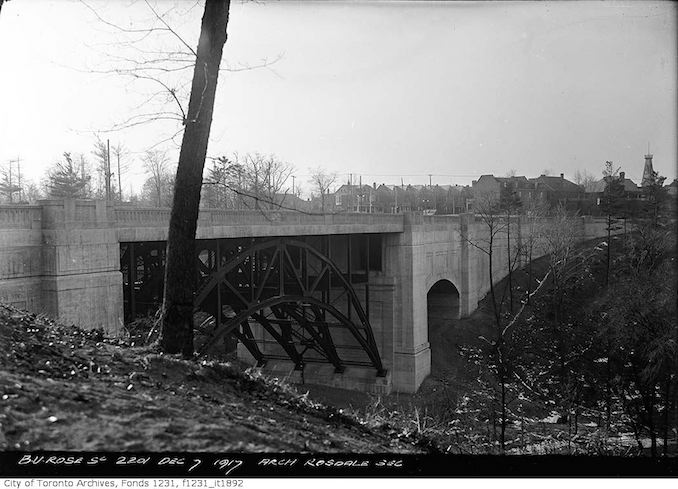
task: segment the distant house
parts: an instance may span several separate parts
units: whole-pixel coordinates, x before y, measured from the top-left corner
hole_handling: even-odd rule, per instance
[[[501,195],[502,189],[505,185],[503,179],[490,174],[483,175],[477,180],[472,181],[472,193],[474,202],[479,202],[485,200],[499,200]]]
[[[631,180],[625,177],[625,172],[620,172],[618,178],[622,182],[624,189],[628,198],[639,198],[642,193],[642,189]],[[602,194],[605,190],[608,180],[612,177],[604,177],[604,178],[595,182],[592,186],[588,193],[598,194]]]
[[[374,206],[376,198],[376,183],[374,186],[366,185],[358,185],[344,184],[335,191],[334,196],[334,203],[335,211],[360,212],[382,212]]]
[[[630,179],[626,178],[625,172],[619,172],[619,176],[607,176],[602,179],[595,182],[587,192],[587,194],[591,199],[595,206],[589,214],[598,214],[602,212],[601,206],[606,188],[607,184],[611,179],[615,178],[622,183],[624,190],[624,197],[626,201],[624,208],[626,213],[634,214],[639,208],[643,193],[643,189]]]
[[[552,206],[563,205],[573,210],[577,207],[578,203],[586,198],[585,191],[583,187],[572,182],[564,178],[564,174],[561,173],[559,177],[543,175],[530,179],[530,183],[534,184],[534,197]]]
[[[532,202],[545,202],[552,206],[560,204],[570,204],[570,207],[576,207],[578,202],[585,199],[585,193],[582,187],[564,178],[564,173],[558,177],[542,175],[536,178],[529,179],[524,176],[498,177],[491,175],[483,175],[478,180],[473,182],[473,196],[476,203],[487,199],[500,200],[510,193],[515,194],[524,206]]]
[[[355,185],[345,184],[338,188],[334,194],[334,211],[381,213],[423,212],[441,214],[456,214],[468,211],[467,202],[470,198],[470,191],[468,186],[450,185],[389,185],[375,183],[371,186],[367,185]]]
[[[493,175],[489,174],[487,175],[482,175],[479,179],[472,182],[472,192],[474,201],[477,203],[485,201],[498,201],[504,197],[508,193],[515,192],[518,196],[521,189],[526,189],[529,187],[527,178],[524,176],[502,177],[496,177]]]

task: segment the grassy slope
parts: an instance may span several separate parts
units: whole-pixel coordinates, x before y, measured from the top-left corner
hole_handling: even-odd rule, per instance
[[[0,449],[132,450],[233,451],[259,452],[270,451],[315,452],[422,452],[411,441],[401,438],[386,426],[372,431],[360,420],[309,400],[289,387],[247,374],[227,364],[188,361],[172,356],[163,356],[148,348],[134,348],[119,340],[104,338],[97,332],[59,325],[46,318],[0,305]]]

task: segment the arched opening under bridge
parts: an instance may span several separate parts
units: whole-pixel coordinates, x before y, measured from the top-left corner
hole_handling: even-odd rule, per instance
[[[446,371],[452,357],[457,355],[456,346],[454,339],[455,334],[454,327],[459,317],[460,297],[458,289],[449,280],[439,280],[429,290],[427,294],[428,337],[431,350],[431,372],[435,374]]]

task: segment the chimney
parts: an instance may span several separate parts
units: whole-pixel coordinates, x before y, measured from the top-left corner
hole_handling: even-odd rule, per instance
[[[563,179],[564,179],[564,174],[562,173],[560,173],[560,178]]]
[[[377,187],[376,182],[373,182],[373,188],[375,191]]]
[[[620,181],[624,182],[625,178],[625,171],[624,173],[623,171],[619,173],[619,177]]]

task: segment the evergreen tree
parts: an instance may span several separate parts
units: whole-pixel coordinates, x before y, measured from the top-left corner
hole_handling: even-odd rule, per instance
[[[19,179],[17,175],[13,175],[12,168],[12,161],[0,169],[0,194],[4,196],[9,203],[14,202],[14,194],[20,194],[22,188],[18,184]]]
[[[667,195],[666,190],[663,185],[666,177],[660,176],[657,171],[653,171],[646,181],[646,185],[642,187],[643,204],[641,208],[641,215],[648,224],[655,227],[663,223],[660,218],[665,214],[664,209],[667,203]]]
[[[605,187],[600,203],[601,210],[606,217],[607,245],[606,271],[605,278],[605,285],[609,285],[609,280],[611,268],[611,242],[612,232],[622,228],[619,224],[619,217],[626,217],[628,208],[626,198],[623,182],[618,173],[619,169],[614,169],[613,162],[607,160],[603,172]]]
[[[81,165],[79,172],[77,166],[73,161],[70,153],[65,152],[64,157],[65,161],[58,161],[48,172],[47,182],[46,186],[48,195],[54,198],[64,198],[69,199],[86,198],[90,197],[90,191],[89,187],[91,176],[87,175],[84,165],[84,160]]]

